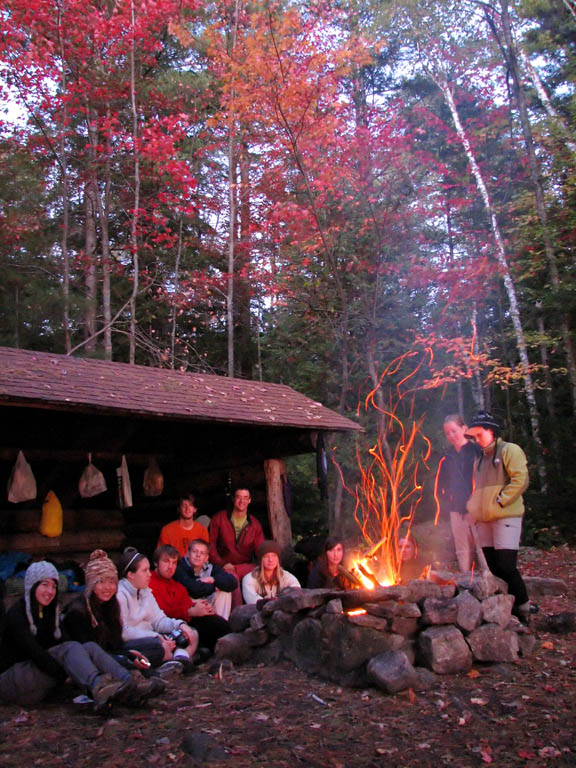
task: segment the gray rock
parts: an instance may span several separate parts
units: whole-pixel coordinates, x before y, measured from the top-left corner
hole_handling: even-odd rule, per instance
[[[358,626],[371,628],[385,633],[389,627],[389,623],[387,619],[381,618],[367,613],[360,615],[346,615],[349,622]]]
[[[489,662],[509,662],[518,660],[519,645],[518,636],[515,632],[503,628],[496,624],[483,624],[472,632],[466,639],[472,651],[475,660]]]
[[[343,607],[341,599],[331,599],[326,605],[326,613],[341,614],[343,611]]]
[[[418,681],[414,687],[414,691],[423,691],[428,690],[438,685],[439,680],[437,676],[433,671],[423,667],[417,666],[415,670],[418,676]]]
[[[507,584],[502,580],[498,578],[488,571],[484,572],[475,572],[471,581],[469,575],[462,578],[457,578],[457,585],[460,590],[467,590],[471,591],[472,595],[481,601],[497,593],[507,594],[508,590]]]
[[[468,591],[462,591],[456,596],[455,601],[457,608],[457,612],[455,624],[459,629],[468,633],[474,630],[481,623],[482,615],[482,603],[478,600]]]
[[[426,598],[434,598],[438,599],[445,598],[450,598],[454,596],[456,592],[456,584],[441,585],[425,580],[412,580],[406,585],[409,591],[409,595],[406,599],[412,602],[419,602]]]
[[[438,625],[451,624],[456,621],[458,610],[458,606],[454,599],[445,599],[427,598],[423,600],[422,609],[422,622],[426,625]]]
[[[252,616],[250,620],[249,627],[254,630],[259,630],[264,629],[267,625],[265,618],[261,612],[257,612]]]
[[[367,664],[367,676],[369,681],[386,692],[391,694],[414,687],[418,684],[418,674],[403,651],[390,651],[373,657]]]
[[[256,629],[248,628],[243,634],[249,645],[253,647],[265,645],[270,638],[268,631],[264,628],[260,629]]]
[[[537,640],[535,636],[531,634],[518,634],[519,655],[524,658],[531,656],[534,652],[536,648],[537,644]]]
[[[417,632],[419,624],[418,619],[414,618],[405,618],[401,616],[397,616],[392,621],[390,627],[391,632],[399,634],[405,637],[409,637],[414,635]]]
[[[215,648],[214,656],[218,659],[228,659],[236,664],[240,664],[249,660],[252,654],[252,648],[244,634],[245,633],[230,633],[218,639]]]
[[[315,608],[328,602],[328,597],[331,593],[326,590],[311,590],[296,588],[290,588],[284,592],[282,596],[276,600],[278,609],[288,613],[295,613],[302,610]]]
[[[323,625],[318,619],[305,618],[296,625],[292,634],[292,656],[294,661],[298,667],[309,673],[319,673],[325,662],[323,650]]]
[[[438,674],[449,674],[469,670],[472,663],[472,654],[460,630],[453,626],[433,626],[421,632],[418,638],[420,658],[424,665]]]
[[[530,596],[532,597],[550,595],[555,596],[565,594],[568,589],[568,585],[564,580],[560,579],[532,576],[524,576],[523,578]]]
[[[497,624],[504,629],[510,621],[512,608],[514,603],[514,596],[506,594],[498,594],[489,597],[482,601],[482,618],[484,622]]]
[[[365,603],[363,606],[369,614],[383,618],[390,619],[397,615],[399,610],[400,604],[395,601],[385,601],[387,602],[375,603]]]
[[[420,609],[416,602],[406,602],[398,604],[398,609],[397,616],[404,618],[420,618],[422,614]]]
[[[282,644],[278,638],[265,645],[254,648],[250,663],[270,665],[277,664],[284,656]]]
[[[278,635],[288,634],[292,631],[294,624],[294,614],[285,612],[280,610],[276,610],[269,619],[267,623],[267,628],[271,634]]]
[[[230,626],[233,632],[241,632],[248,628],[252,617],[257,611],[256,605],[241,605],[233,609],[230,615],[229,620]]]
[[[395,600],[395,601],[406,600],[410,599],[410,592],[408,588],[403,586],[392,586],[388,587],[378,587],[372,590],[365,589],[353,590],[346,592],[340,594],[345,611],[357,607],[362,606],[366,603],[377,603]]]

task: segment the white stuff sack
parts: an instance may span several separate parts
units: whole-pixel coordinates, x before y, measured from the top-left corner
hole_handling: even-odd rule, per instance
[[[133,506],[131,487],[129,472],[125,456],[122,456],[121,466],[117,468],[118,488],[118,502],[121,509],[128,508]]]
[[[37,488],[35,479],[30,466],[26,460],[22,451],[19,451],[16,461],[11,473],[8,483],[8,500],[13,503],[17,503],[35,499],[37,495]]]
[[[107,489],[106,482],[102,472],[95,467],[92,463],[91,454],[88,454],[88,465],[83,471],[78,484],[79,493],[82,498],[90,498],[106,491]]]

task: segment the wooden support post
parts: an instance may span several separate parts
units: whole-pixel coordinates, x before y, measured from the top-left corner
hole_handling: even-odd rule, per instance
[[[283,553],[291,549],[292,541],[291,523],[286,510],[284,499],[282,477],[286,475],[286,468],[284,460],[270,459],[264,461],[264,468],[266,480],[268,515],[272,537],[282,548]]]

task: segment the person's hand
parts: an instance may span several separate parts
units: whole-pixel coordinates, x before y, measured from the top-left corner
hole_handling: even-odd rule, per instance
[[[190,608],[188,612],[189,617],[201,617],[216,614],[212,606],[208,601],[204,600],[198,600]]]
[[[179,628],[189,641],[191,643],[193,642],[195,635],[195,630],[194,630],[187,624],[182,623]]]
[[[164,636],[160,636],[160,640],[162,644],[164,652],[164,662],[172,658],[172,654],[176,647],[175,641],[168,638]]]
[[[151,665],[149,660],[143,654],[135,650],[131,650],[127,653],[129,653],[133,664],[136,669],[141,670],[148,670]]]
[[[230,563],[226,563],[223,567],[225,571],[234,575],[236,574],[236,570],[234,565]]]
[[[207,584],[213,584],[214,582],[214,578],[210,576],[206,577],[204,577],[198,580],[200,581]]]

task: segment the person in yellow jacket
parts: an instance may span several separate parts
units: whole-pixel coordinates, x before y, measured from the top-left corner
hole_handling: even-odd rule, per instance
[[[472,437],[482,450],[482,454],[476,461],[474,470],[473,491],[466,505],[470,517],[475,521],[478,539],[491,572],[507,583],[509,592],[515,598],[513,613],[526,624],[530,613],[538,609],[530,603],[525,583],[517,567],[517,561],[524,511],[524,504],[522,495],[529,485],[529,478],[526,455],[517,444],[504,442],[500,436],[501,427],[490,413],[481,410],[474,418],[467,429],[467,437]]]

